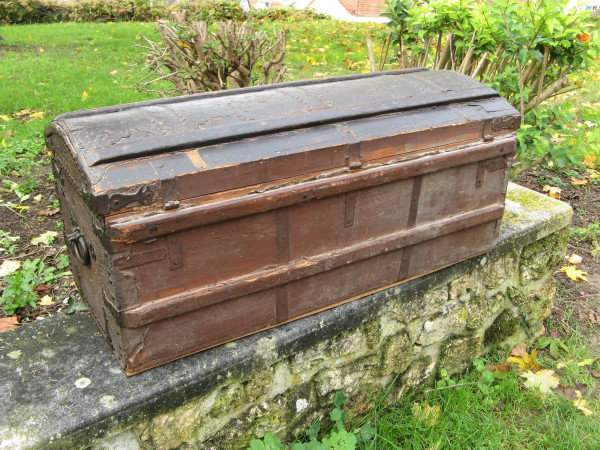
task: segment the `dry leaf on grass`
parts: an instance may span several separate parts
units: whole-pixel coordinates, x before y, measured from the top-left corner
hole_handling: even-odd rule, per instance
[[[38,215],[43,216],[52,216],[58,213],[61,210],[58,208],[53,208],[55,209],[43,210],[38,212]]]
[[[507,363],[500,364],[498,365],[490,364],[486,366],[486,369],[492,372],[509,373],[512,367],[512,366],[510,362],[505,362]]]
[[[511,351],[511,355],[516,354],[523,355],[521,356],[511,356],[506,360],[510,363],[513,363],[518,365],[520,371],[524,371],[530,369],[535,372],[539,371],[542,368],[535,362],[537,355],[537,350],[532,350],[531,355],[529,355],[525,350],[524,354],[519,346]]]
[[[20,268],[21,266],[21,262],[17,260],[4,260],[1,266],[0,267],[0,277],[4,277],[14,272]]]
[[[510,355],[511,356],[522,358],[525,355],[527,355],[526,347],[525,344],[521,344],[511,350]]]
[[[587,177],[583,179],[580,179],[573,177],[572,176],[570,181],[572,185],[577,186],[587,185],[589,181],[589,180]]]
[[[589,416],[593,415],[593,412],[586,407],[587,402],[586,401],[586,400],[582,398],[582,394],[583,393],[578,390],[576,390],[577,399],[573,400],[573,404],[581,411],[582,411],[584,415]]]
[[[582,280],[587,282],[588,281],[586,277],[587,273],[583,271],[579,270],[574,265],[572,266],[565,266],[561,267],[560,271],[564,272],[569,278],[575,281]]]
[[[560,197],[561,189],[556,187],[553,187],[548,185],[544,185],[542,189],[544,193],[545,192],[551,197],[557,199],[561,198]]]
[[[46,231],[39,236],[32,239],[31,242],[32,245],[36,245],[43,244],[50,245],[54,242],[54,238],[58,235],[58,233],[53,231]]]
[[[571,358],[567,361],[558,361],[556,368],[559,369],[566,367],[569,364],[575,361],[573,360],[575,359]]]
[[[437,424],[439,420],[440,410],[440,406],[436,405],[429,405],[427,401],[420,403],[414,403],[412,407],[412,413],[416,420],[426,426],[431,427]]]
[[[547,393],[551,392],[551,389],[556,388],[559,384],[560,380],[554,375],[554,370],[544,369],[536,372],[528,371],[519,375],[525,379],[524,386],[529,389],[539,389],[543,393]]]
[[[49,306],[55,304],[55,303],[49,295],[44,295],[46,296],[43,296],[38,304],[41,306]]]
[[[0,333],[3,332],[11,330],[19,327],[20,326],[18,321],[16,317],[12,316],[13,317],[8,317],[0,318]]]

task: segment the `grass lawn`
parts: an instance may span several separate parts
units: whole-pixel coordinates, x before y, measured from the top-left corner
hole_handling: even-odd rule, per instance
[[[0,187],[0,257],[4,259],[45,261],[45,266],[36,265],[30,271],[51,277],[53,286],[45,305],[25,308],[17,314],[21,322],[32,320],[39,315],[52,315],[64,308],[62,301],[76,296],[69,272],[64,272],[64,252],[48,160],[43,143],[43,129],[55,115],[63,112],[152,99],[157,95],[136,91],[135,82],[142,77],[135,65],[139,60],[139,49],[133,48],[139,34],[156,37],[152,23],[66,23],[59,24],[0,27],[0,109],[0,174],[4,179]],[[563,276],[557,302],[560,307],[546,325],[548,332],[555,332],[553,339],[563,344],[552,356],[547,348],[540,349],[539,361],[543,368],[556,371],[563,386],[576,386],[592,415],[586,416],[576,396],[544,394],[524,388],[522,378],[515,373],[482,382],[483,370],[474,369],[460,378],[439,380],[441,389],[409,396],[393,407],[380,407],[367,419],[377,427],[377,448],[600,448],[600,384],[594,373],[600,372],[598,333],[600,318],[599,298],[593,298],[578,310],[573,305],[581,300],[583,288]],[[272,24],[276,28],[284,26],[288,29],[287,81],[362,72],[369,69],[365,40],[366,35],[373,37],[376,56],[383,25],[320,21]],[[598,224],[597,183],[591,181],[583,186],[570,186],[570,176],[583,177],[582,171],[552,171],[546,165],[519,179],[523,184],[540,189],[547,183],[563,188],[563,198],[579,209],[575,223],[582,231],[584,241],[572,240],[572,250],[583,254],[585,261],[592,261],[600,232],[588,233],[594,223]],[[582,89],[571,95],[573,118],[572,133],[584,136],[595,126],[592,121],[598,121],[600,82],[596,69],[581,76]],[[31,239],[45,232],[55,233],[46,245],[30,245]],[[434,420],[426,420],[414,411],[426,405],[432,406]],[[597,321],[579,319],[582,307],[598,312]],[[489,354],[480,364],[504,362],[507,354]],[[69,308],[73,310],[76,304],[69,299]],[[560,361],[569,362],[563,367],[558,367]],[[47,273],[49,267],[57,270]]]

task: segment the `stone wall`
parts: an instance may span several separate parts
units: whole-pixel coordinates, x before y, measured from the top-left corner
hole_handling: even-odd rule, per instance
[[[436,377],[442,368],[450,374],[462,371],[477,357],[496,345],[508,346],[528,341],[543,332],[542,320],[550,314],[554,292],[553,269],[563,260],[566,244],[566,232],[558,232],[522,248],[518,248],[503,254],[478,258],[469,273],[455,276],[440,285],[424,287],[411,292],[399,287],[384,293],[385,305],[374,315],[357,327],[291,355],[278,355],[273,340],[267,337],[260,341],[256,356],[263,358],[264,364],[241,377],[232,377],[198,399],[140,424],[132,430],[140,441],[155,448],[168,449],[189,445],[193,447],[242,448],[254,437],[271,430],[290,440],[331,407],[333,395],[339,389],[349,396],[351,412],[364,412],[378,395],[400,374],[391,391],[391,398],[401,389],[417,387]]]
[[[129,378],[120,373],[101,337],[85,337],[94,329],[89,318],[58,318],[56,323],[71,334],[67,336],[44,322],[0,341],[0,375],[4,380],[5,392],[20,392],[21,398],[9,397],[0,410],[0,448],[24,448],[30,446],[78,447],[92,443],[95,448],[244,448],[250,440],[272,430],[288,441],[329,410],[336,390],[348,394],[350,415],[365,413],[379,395],[393,383],[388,400],[393,401],[401,391],[430,384],[443,368],[450,374],[464,370],[478,356],[496,346],[510,346],[532,339],[543,331],[542,320],[550,314],[555,287],[552,272],[563,261],[571,212],[569,206],[513,185],[509,188],[506,212],[497,248],[483,255],[324,312],[212,349]],[[89,381],[82,390],[76,383],[83,377]]]

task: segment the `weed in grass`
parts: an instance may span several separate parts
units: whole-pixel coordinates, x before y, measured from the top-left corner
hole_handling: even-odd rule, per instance
[[[4,288],[2,297],[0,299],[0,304],[3,304],[2,309],[7,315],[13,315],[15,311],[28,305],[35,308],[38,297],[34,290],[38,285],[51,283],[62,276],[56,273],[57,268],[48,266],[38,258],[32,260],[27,260],[23,263],[22,268],[10,275],[4,277],[4,281],[8,285]]]
[[[600,221],[597,220],[589,224],[587,228],[578,227],[570,228],[569,230],[576,241],[586,241],[591,243],[597,239],[600,234]]]
[[[18,246],[17,241],[21,238],[18,236],[11,236],[10,233],[0,229],[0,253],[6,253],[13,256]]]

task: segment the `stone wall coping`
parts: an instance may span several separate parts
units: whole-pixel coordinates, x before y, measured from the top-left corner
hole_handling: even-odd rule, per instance
[[[314,315],[173,362],[131,377],[126,376],[119,368],[108,345],[87,313],[55,316],[0,335],[0,450],[37,447],[76,447],[89,445],[90,441],[120,430],[161,413],[168,411],[209,392],[230,377],[240,377],[261,366],[270,366],[276,361],[353,328],[374,317],[387,303],[391,291],[401,290],[401,298],[408,298],[447,282],[485,263],[485,258],[494,258],[540,239],[569,225],[572,213],[569,205],[514,184],[509,184],[505,211],[498,244],[492,251],[427,275]]]

